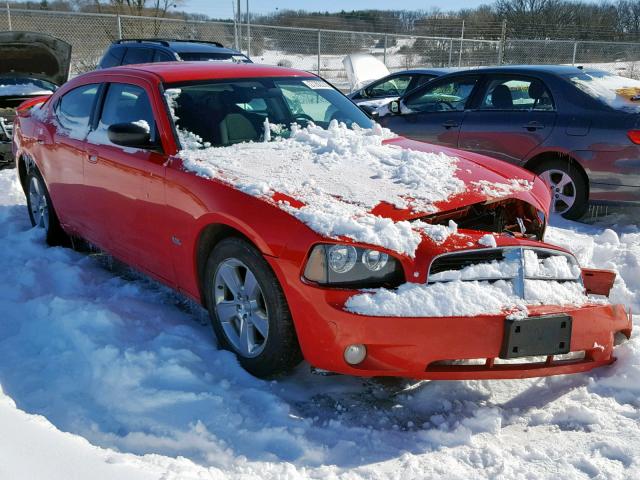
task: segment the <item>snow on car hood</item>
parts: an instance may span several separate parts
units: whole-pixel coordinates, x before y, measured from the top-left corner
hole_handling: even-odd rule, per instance
[[[244,192],[275,204],[300,220],[319,234],[331,238],[346,237],[358,242],[376,245],[413,257],[424,235],[441,242],[445,227],[431,225],[415,220],[422,216],[493,198],[500,198],[531,189],[530,179],[507,179],[500,174],[471,161],[448,154],[419,148],[422,144],[397,137],[388,130],[376,125],[371,129],[363,129],[356,126],[352,129],[333,121],[327,130],[313,124],[303,129],[294,124],[288,138],[277,137],[272,141],[243,143],[225,147],[194,148],[191,140],[182,143],[192,146],[178,153],[185,168],[205,177],[218,179]],[[270,129],[279,129],[272,124]]]

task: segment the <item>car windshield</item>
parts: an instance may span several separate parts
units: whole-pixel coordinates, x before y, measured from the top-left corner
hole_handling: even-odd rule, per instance
[[[202,52],[180,52],[179,55],[182,60],[187,61],[219,61],[239,63],[252,63],[250,59],[244,55],[239,53],[224,53]]]
[[[611,74],[601,71],[593,70],[568,75],[567,78],[578,88],[595,99],[604,103],[615,109],[637,111],[640,106],[640,81]]]
[[[196,84],[179,84],[165,85],[165,92],[183,148],[207,145],[224,146],[242,142],[263,140],[265,136],[278,135],[286,136],[292,124],[297,124],[303,127],[311,123],[326,129],[332,120],[343,122],[350,128],[354,123],[364,128],[371,128],[373,123],[361,110],[339,92],[319,78],[288,78],[261,78],[200,82]],[[198,141],[185,146],[185,138],[194,138],[199,137]],[[266,123],[271,124],[270,130],[265,132]]]
[[[0,77],[0,96],[15,95],[31,95],[46,94],[54,92],[57,87],[52,83],[39,79],[23,77]]]

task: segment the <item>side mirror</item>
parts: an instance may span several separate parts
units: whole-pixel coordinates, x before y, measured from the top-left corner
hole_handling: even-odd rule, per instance
[[[148,148],[152,146],[151,142],[149,126],[141,122],[131,123],[120,123],[109,126],[107,130],[107,134],[109,139],[113,144],[125,147],[129,147]]]
[[[389,111],[393,114],[400,114],[400,101],[398,100],[394,100],[390,102],[389,107]]]

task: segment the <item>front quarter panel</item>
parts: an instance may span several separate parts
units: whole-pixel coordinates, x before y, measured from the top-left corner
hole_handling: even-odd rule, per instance
[[[171,226],[170,235],[174,243],[174,263],[177,277],[181,290],[195,298],[200,300],[197,258],[197,249],[200,236],[209,225],[223,225],[233,228],[252,242],[265,257],[278,256],[289,243],[296,239],[296,233],[301,226],[299,221],[266,199],[257,198],[244,193],[219,180],[204,178],[185,170],[180,159],[172,158],[167,169],[166,184],[167,214],[167,224]]]

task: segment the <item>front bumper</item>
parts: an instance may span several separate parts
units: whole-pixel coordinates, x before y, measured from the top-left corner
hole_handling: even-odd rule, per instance
[[[347,298],[357,293],[353,291],[322,289],[299,281],[283,285],[305,359],[315,367],[323,370],[358,376],[392,376],[419,379],[461,380],[466,379],[510,379],[584,372],[616,361],[613,355],[614,337],[619,331],[628,338],[631,334],[632,324],[631,317],[621,305],[592,305],[566,308],[543,306],[529,308],[530,317],[562,312],[573,318],[570,352],[584,352],[584,358],[566,360],[550,356],[537,361],[518,363],[502,363],[499,359],[504,333],[505,315],[488,315],[472,317],[378,317],[358,315],[344,311],[343,306]],[[345,348],[352,344],[365,344],[368,357],[356,367],[346,363],[343,356]],[[273,269],[278,270],[277,261],[272,260]],[[473,364],[460,361],[474,359]]]

